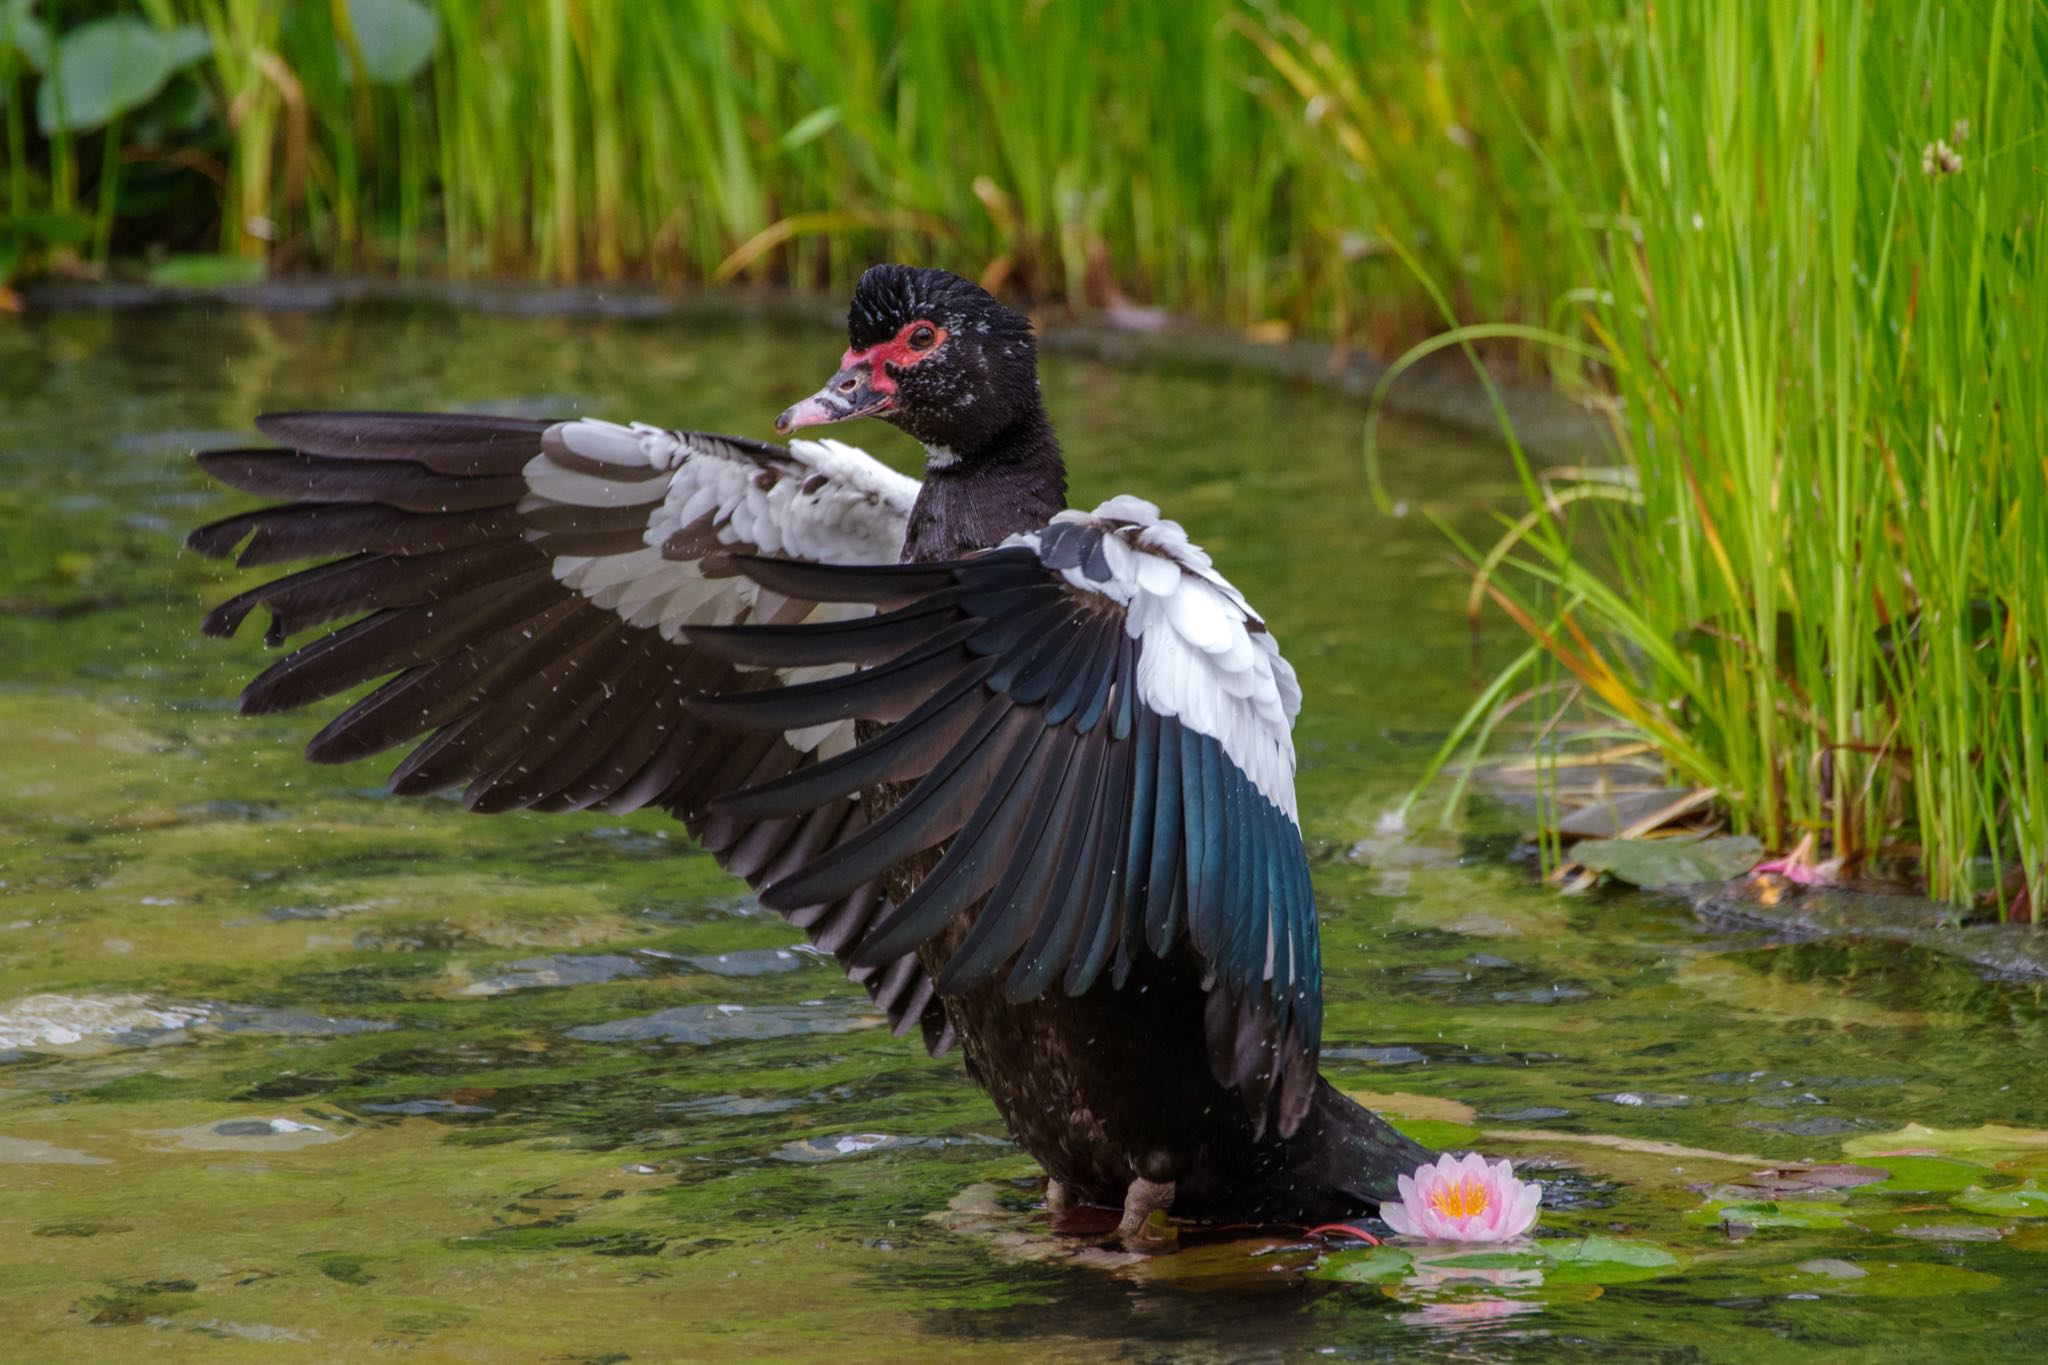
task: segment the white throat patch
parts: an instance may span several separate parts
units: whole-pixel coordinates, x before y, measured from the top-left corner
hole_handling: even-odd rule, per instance
[[[960,459],[959,455],[948,447],[927,444],[926,449],[926,469],[931,470],[941,470],[956,465]]]

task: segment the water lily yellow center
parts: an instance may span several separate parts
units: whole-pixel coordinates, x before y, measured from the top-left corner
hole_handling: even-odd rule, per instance
[[[1482,1182],[1467,1178],[1439,1184],[1430,1194],[1429,1200],[1435,1211],[1444,1217],[1459,1218],[1477,1215],[1484,1212],[1489,1202],[1489,1192]]]

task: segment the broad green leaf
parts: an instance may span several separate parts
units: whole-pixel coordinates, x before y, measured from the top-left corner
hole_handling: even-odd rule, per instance
[[[258,283],[265,277],[264,262],[259,258],[214,254],[171,256],[153,265],[147,275],[152,283],[166,286],[200,288]]]
[[[1942,1130],[1911,1123],[1894,1132],[1859,1136],[1843,1143],[1844,1154],[1891,1167],[1890,1153],[1903,1152],[1910,1155],[1955,1157],[1967,1160],[1986,1157],[1996,1160],[2031,1154],[2048,1156],[2048,1130],[2015,1127],[1997,1124],[1985,1124],[1973,1129]]]
[[[1540,1252],[1483,1251],[1433,1258],[1427,1263],[1433,1268],[1467,1269],[1476,1270],[1542,1268],[1548,1264],[1547,1258]]]
[[[1648,887],[1680,886],[1723,881],[1742,875],[1762,858],[1762,845],[1750,836],[1731,836],[1697,841],[1676,838],[1635,840],[1587,839],[1572,846],[1571,856],[1589,869],[1603,872],[1634,885]]]
[[[1651,1243],[1596,1235],[1579,1240],[1541,1243],[1542,1252],[1555,1263],[1608,1264],[1650,1269],[1668,1268],[1679,1264],[1677,1255]]]
[[[1952,1201],[1957,1207],[1975,1212],[2003,1216],[2048,1217],[2048,1190],[2042,1190],[2031,1180],[2020,1188],[1993,1191],[1972,1187]]]
[[[1963,1190],[1984,1179],[1985,1168],[1965,1162],[1936,1157],[1918,1156],[1891,1156],[1883,1159],[1883,1168],[1890,1173],[1887,1179],[1864,1188],[1872,1192],[1900,1192],[1943,1193]]]
[[[92,220],[84,214],[68,212],[64,213],[47,210],[16,215],[0,214],[0,233],[26,245],[74,245],[88,239],[92,230]]]
[[[115,17],[89,22],[62,35],[57,44],[52,67],[37,89],[38,121],[45,135],[64,129],[75,132],[95,128],[150,101],[176,71],[202,58],[210,48],[203,31],[190,27],[161,31],[133,17]],[[61,86],[61,120],[58,104]]]
[[[1400,1248],[1383,1246],[1357,1252],[1338,1252],[1324,1259],[1311,1273],[1315,1278],[1358,1283],[1366,1283],[1400,1279],[1406,1276],[1415,1264],[1413,1254]]]
[[[1754,1228],[1797,1228],[1830,1229],[1843,1227],[1848,1222],[1848,1211],[1843,1205],[1815,1202],[1718,1202],[1687,1216],[1687,1221],[1712,1225],[1729,1224]]]
[[[1552,1262],[1544,1277],[1549,1284],[1618,1284],[1654,1278],[1679,1265],[1679,1257],[1650,1243],[1593,1235],[1580,1240],[1544,1242],[1540,1246]]]
[[[18,54],[28,67],[38,72],[47,70],[50,54],[50,40],[48,28],[34,13],[37,0],[0,0],[0,58],[10,53]]]
[[[174,72],[203,59],[212,51],[211,40],[202,28],[188,25],[158,33],[170,68]]]
[[[439,24],[437,16],[415,0],[347,0],[348,18],[362,62],[362,74],[370,83],[395,85],[408,83],[425,69],[438,46]]]

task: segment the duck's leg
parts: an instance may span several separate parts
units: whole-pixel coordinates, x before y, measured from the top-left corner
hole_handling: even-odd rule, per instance
[[[1150,1231],[1148,1224],[1151,1213],[1170,1211],[1175,1195],[1175,1181],[1156,1182],[1140,1176],[1133,1178],[1127,1189],[1122,1218],[1117,1227],[1117,1235],[1126,1250],[1137,1252],[1158,1252],[1172,1247],[1172,1239],[1160,1237]]]

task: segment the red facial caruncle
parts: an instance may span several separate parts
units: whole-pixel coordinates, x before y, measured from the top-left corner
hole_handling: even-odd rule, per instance
[[[860,364],[870,365],[870,387],[881,393],[895,393],[896,381],[889,368],[902,370],[921,362],[938,349],[948,337],[948,330],[928,320],[921,319],[907,324],[891,339],[860,350],[848,349],[839,363],[842,371]]]

